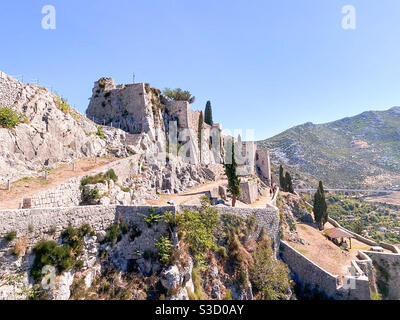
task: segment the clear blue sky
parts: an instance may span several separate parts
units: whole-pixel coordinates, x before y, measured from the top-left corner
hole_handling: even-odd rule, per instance
[[[370,109],[381,110],[400,104],[400,1],[396,0],[212,0],[86,0],[82,1],[72,0],[3,0],[0,9],[0,70],[13,75],[24,74],[24,80],[38,79],[48,87],[52,86],[82,112],[86,110],[94,81],[103,76],[113,76],[119,84],[130,82],[134,71],[137,80],[162,89],[166,87],[189,89],[197,98],[194,109],[203,109],[207,100],[212,100],[215,121],[221,122],[227,128],[255,129],[257,139],[270,137],[293,126],[307,122],[322,123],[357,114]],[[57,30],[45,30],[41,29],[42,5],[53,4],[57,11]],[[342,7],[348,4],[355,6],[357,13],[357,30],[342,30]]]

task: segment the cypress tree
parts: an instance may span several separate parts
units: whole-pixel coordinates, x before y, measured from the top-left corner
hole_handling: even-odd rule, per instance
[[[205,111],[205,115],[204,122],[212,126],[213,124],[212,109],[211,102],[209,101],[207,101]]]
[[[282,165],[280,165],[279,177],[280,185],[281,188],[284,192],[285,190],[285,181],[284,170]]]
[[[294,194],[294,189],[291,176],[289,172],[286,172],[285,179],[285,192],[290,192],[290,193]]]
[[[204,120],[203,113],[204,112],[200,112],[199,120],[198,125],[198,136],[199,150],[200,160],[201,162],[202,145],[202,132]]]
[[[239,197],[241,192],[240,187],[240,180],[238,176],[236,171],[237,167],[237,163],[235,157],[234,145],[234,141],[232,139],[232,163],[230,164],[224,163],[225,171],[228,181],[229,190],[232,195],[232,207],[235,207],[236,201],[238,197]]]
[[[322,180],[321,182],[320,180],[318,189],[314,196],[314,217],[316,222],[321,230],[325,229],[324,228],[324,225],[327,223],[328,219],[327,205],[326,202],[325,193],[323,187]]]

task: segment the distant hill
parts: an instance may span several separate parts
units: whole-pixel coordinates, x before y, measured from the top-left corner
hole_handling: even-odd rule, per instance
[[[386,111],[369,111],[356,116],[329,123],[316,125],[311,123],[307,123],[290,129],[272,138],[258,142],[258,148],[267,148],[271,150],[272,161],[275,166],[282,164],[301,179],[314,184],[321,179],[328,187],[343,187],[347,188],[364,187],[369,188],[386,187],[398,189],[400,184],[400,107],[395,107]]]

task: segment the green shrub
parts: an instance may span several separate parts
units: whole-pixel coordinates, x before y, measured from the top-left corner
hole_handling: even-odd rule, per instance
[[[226,293],[223,299],[224,300],[233,300],[232,297],[231,290],[229,289],[227,289]]]
[[[238,234],[242,228],[244,224],[244,220],[242,217],[232,214],[223,214],[220,219],[224,230],[225,234],[229,236],[231,234]]]
[[[241,290],[246,289],[248,281],[248,279],[247,272],[246,272],[243,270],[239,270],[239,271],[236,277],[235,281],[236,285],[240,291]]]
[[[154,245],[158,248],[158,252],[159,260],[163,265],[169,265],[170,263],[171,255],[173,247],[173,245],[168,236],[162,236]]]
[[[49,241],[41,240],[33,249],[33,253],[35,254],[35,258],[33,266],[31,270],[31,274],[33,278],[37,281],[41,280],[43,276],[42,271],[43,267],[48,266],[54,266],[58,274],[71,269],[75,266],[76,262],[71,249],[68,245],[59,245],[54,241]]]
[[[195,99],[195,97],[191,95],[192,94],[188,91],[183,91],[183,90],[179,88],[171,90],[172,89],[166,88],[164,91],[164,95],[171,99],[175,101],[186,101],[190,103],[190,104],[194,103]]]
[[[54,224],[53,226],[51,226],[48,232],[50,235],[54,235],[57,231],[57,228]]]
[[[117,224],[112,224],[108,229],[107,234],[106,232],[105,238],[102,243],[109,243],[112,247],[120,240],[119,231],[119,225]]]
[[[216,250],[216,252],[221,258],[226,259],[228,256],[227,249],[225,247],[221,246]]]
[[[84,193],[83,196],[83,202],[89,202],[91,200],[99,199],[100,197],[99,191],[97,189],[93,189],[89,191]]]
[[[105,173],[106,174],[100,173],[94,176],[88,176],[82,179],[81,182],[81,188],[82,190],[85,185],[92,184],[102,183],[104,184],[109,181],[112,180],[115,182],[117,182],[118,178],[113,169],[110,169],[110,170]]]
[[[194,289],[194,293],[193,293],[189,290],[187,290],[189,295],[190,300],[205,300],[206,296],[203,289],[202,285],[202,281],[199,272],[200,274],[200,270],[196,268],[193,268],[192,273],[192,278]]]
[[[74,229],[71,225],[64,230],[61,235],[62,244],[60,245],[53,241],[49,241],[41,240],[33,249],[33,253],[35,254],[35,258],[33,266],[31,270],[31,274],[36,281],[40,280],[43,276],[42,271],[43,267],[48,266],[54,266],[58,274],[73,268],[79,268],[83,266],[83,261],[78,259],[78,258],[82,253],[84,245],[84,237],[88,235],[93,235],[94,233],[89,225],[85,224],[79,228]]]
[[[257,225],[257,218],[253,215],[252,215],[248,217],[246,221],[247,227],[251,230],[253,230]]]
[[[130,193],[131,189],[128,187],[121,187],[121,191],[128,193]]]
[[[100,249],[99,251],[99,255],[100,259],[108,259],[108,250],[106,249]]]
[[[106,82],[104,79],[101,79],[98,83],[100,88],[104,89],[105,88]]]
[[[232,265],[237,268],[241,269],[244,264],[247,260],[247,258],[244,253],[242,244],[241,243],[239,239],[237,234],[231,234],[228,240],[229,250],[229,254],[231,265]]]
[[[86,224],[76,229],[70,225],[62,232],[61,237],[63,243],[68,245],[74,252],[76,255],[80,255],[82,252],[84,245],[84,238],[89,235],[94,236],[94,232],[91,227],[90,225]]]
[[[195,265],[198,266],[204,265],[206,253],[210,249],[214,249],[217,247],[214,243],[214,234],[219,226],[218,212],[216,209],[208,205],[203,205],[200,211],[191,211],[187,210],[178,217],[178,230],[184,234],[184,241],[189,247],[193,254]]]
[[[156,214],[154,208],[150,208],[152,209],[149,209],[149,215],[146,215],[140,214],[144,219],[145,224],[150,228],[154,225],[158,223],[161,220],[162,216],[161,214]]]
[[[272,247],[271,241],[268,239],[263,239],[259,244],[257,248],[252,254],[253,262],[249,269],[250,280],[253,285],[254,290],[259,299],[264,300],[277,300],[286,299],[290,285],[289,271],[287,267],[283,262],[276,260]]]
[[[118,178],[114,170],[112,169],[111,169],[107,171],[104,176],[104,179],[108,181],[113,180],[115,182],[117,182]]]
[[[16,237],[17,236],[17,232],[14,230],[10,231],[5,237],[6,241],[9,242],[13,241]]]
[[[105,136],[103,132],[102,127],[98,126],[97,129],[96,135],[100,137],[100,138],[104,140],[105,138]]]
[[[169,212],[164,212],[164,214],[162,220],[169,225],[172,230],[178,226],[178,219],[172,212],[168,211]]]
[[[71,108],[70,106],[64,98],[58,98],[57,103],[57,108],[63,112],[65,114],[67,114],[71,112]]]
[[[129,228],[127,224],[125,223],[121,223],[120,228],[121,231],[123,235],[125,235],[129,232]]]
[[[24,116],[20,113],[9,108],[4,107],[0,107],[0,127],[6,128],[9,129],[14,128],[22,121],[23,121]]]
[[[142,233],[142,232],[139,228],[138,226],[134,225],[132,225],[130,229],[131,233],[130,234],[130,240],[133,241],[138,237],[140,237]]]

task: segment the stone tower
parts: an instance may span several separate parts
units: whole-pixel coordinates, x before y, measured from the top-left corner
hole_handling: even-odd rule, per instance
[[[257,149],[256,154],[256,160],[255,158],[256,168],[258,173],[263,180],[269,185],[271,185],[272,178],[271,173],[270,155],[269,150],[265,149]]]

